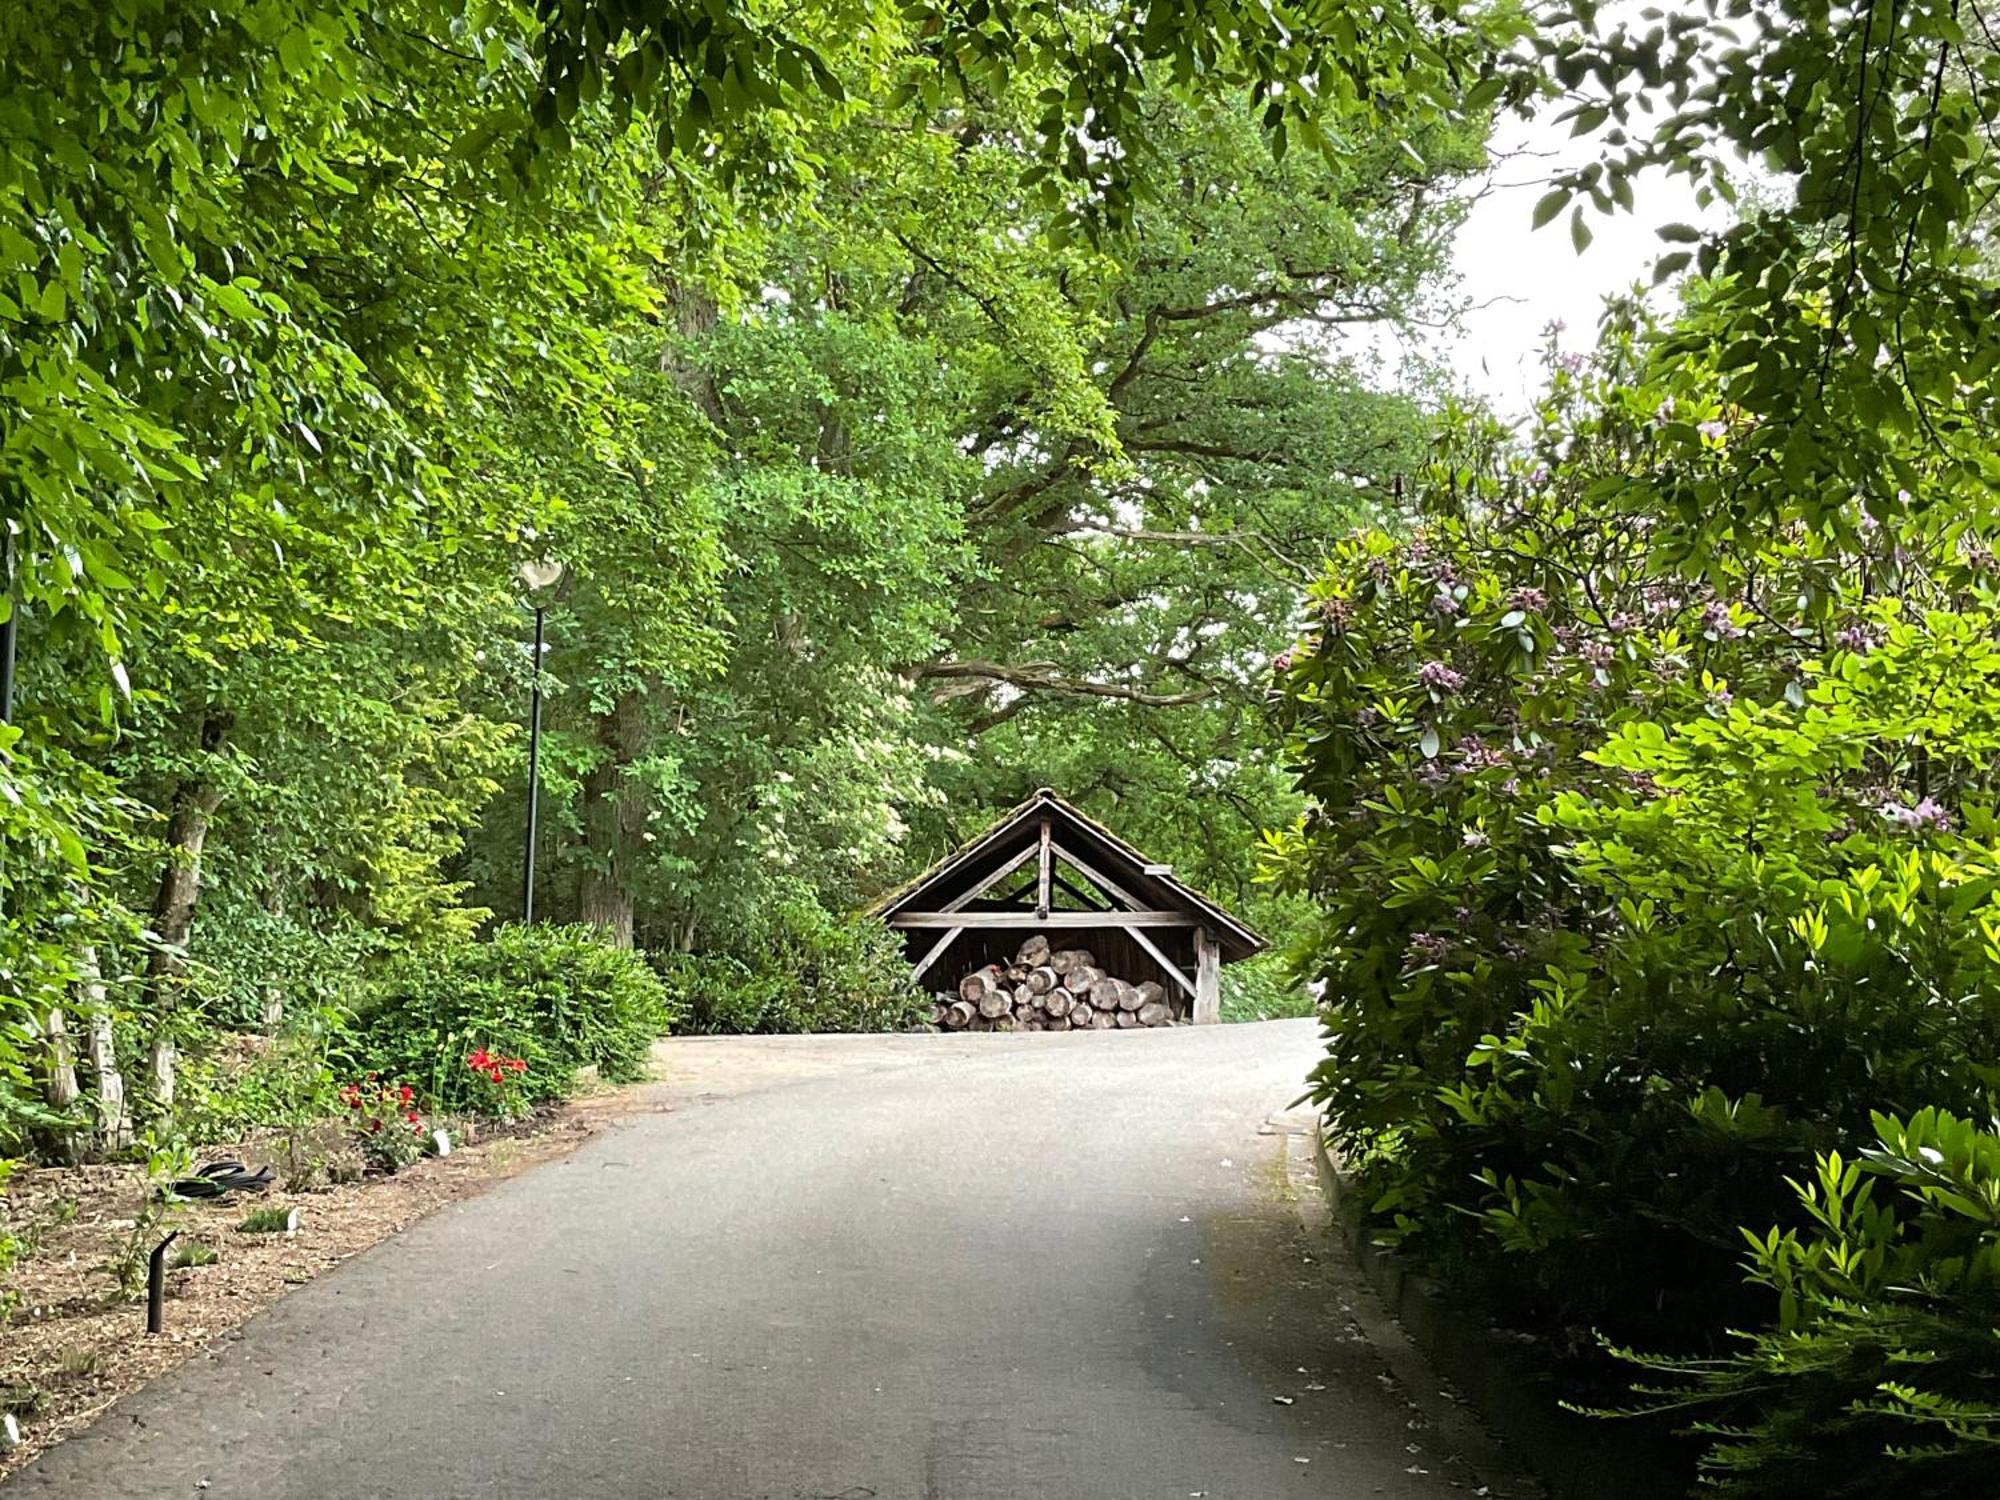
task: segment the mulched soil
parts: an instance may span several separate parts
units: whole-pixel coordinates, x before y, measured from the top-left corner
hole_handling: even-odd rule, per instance
[[[267,1192],[175,1206],[159,1230],[143,1222],[149,1187],[138,1166],[115,1165],[19,1170],[0,1196],[0,1219],[31,1243],[5,1284],[17,1298],[10,1318],[0,1324],[0,1412],[13,1411],[21,1429],[20,1445],[0,1453],[0,1479],[94,1419],[112,1403],[206,1348],[289,1291],[444,1205],[477,1193],[495,1182],[576,1148],[617,1112],[601,1098],[529,1121],[524,1132],[485,1136],[443,1158],[428,1158],[398,1173],[296,1192],[285,1191],[283,1153],[277,1137],[211,1148],[196,1155],[201,1162],[226,1157],[276,1167],[280,1180]],[[213,1263],[173,1269],[167,1276],[164,1335],[146,1336],[143,1257],[168,1230],[180,1233],[170,1257],[192,1241],[217,1252]],[[254,1208],[299,1208],[297,1234],[240,1232],[237,1227]],[[111,1267],[135,1240],[135,1226],[143,1232],[136,1301],[123,1296]]]

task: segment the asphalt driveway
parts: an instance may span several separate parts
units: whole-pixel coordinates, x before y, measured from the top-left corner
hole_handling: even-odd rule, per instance
[[[1292,1101],[1316,1052],[1311,1022],[1124,1032],[972,1036],[692,1039],[662,1045],[666,1075],[637,1112],[568,1157],[443,1211],[306,1287],[29,1467],[3,1493],[94,1500],[176,1497],[630,1500],[1276,1500],[1528,1493],[1385,1321],[1329,1239],[1313,1231],[1297,1144],[1267,1122]]]

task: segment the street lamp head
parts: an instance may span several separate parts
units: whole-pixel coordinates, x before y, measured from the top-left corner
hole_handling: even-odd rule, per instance
[[[518,568],[518,574],[526,588],[532,593],[538,593],[555,585],[563,574],[563,563],[553,558],[525,559]]]

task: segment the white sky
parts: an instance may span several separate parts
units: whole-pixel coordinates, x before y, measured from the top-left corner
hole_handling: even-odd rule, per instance
[[[1572,246],[1567,209],[1539,231],[1531,229],[1532,210],[1559,171],[1589,163],[1600,153],[1595,138],[1571,139],[1568,124],[1552,122],[1564,105],[1552,101],[1531,121],[1507,115],[1497,125],[1493,141],[1494,166],[1457,240],[1455,261],[1460,297],[1468,305],[1462,334],[1442,333],[1425,353],[1445,360],[1473,391],[1487,398],[1504,418],[1519,419],[1546,380],[1538,357],[1545,327],[1552,320],[1563,321],[1562,348],[1587,350],[1595,344],[1603,299],[1639,283],[1650,286],[1652,260],[1669,248],[1654,231],[1672,221],[1713,227],[1726,222],[1725,208],[1697,209],[1691,182],[1651,172],[1634,183],[1635,211],[1602,215],[1585,208],[1595,239],[1580,256]],[[1656,299],[1672,295],[1667,287],[1652,294]]]

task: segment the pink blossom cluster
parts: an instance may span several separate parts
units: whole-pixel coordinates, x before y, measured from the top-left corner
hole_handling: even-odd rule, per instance
[[[1949,812],[1932,798],[1924,797],[1913,806],[1906,806],[1894,801],[1884,801],[1878,810],[1884,819],[1900,827],[1913,830],[1926,829],[1942,832],[1951,830],[1952,822]]]
[[[1441,660],[1432,660],[1424,663],[1417,671],[1418,685],[1436,693],[1445,694],[1458,692],[1464,685],[1464,676]]]

